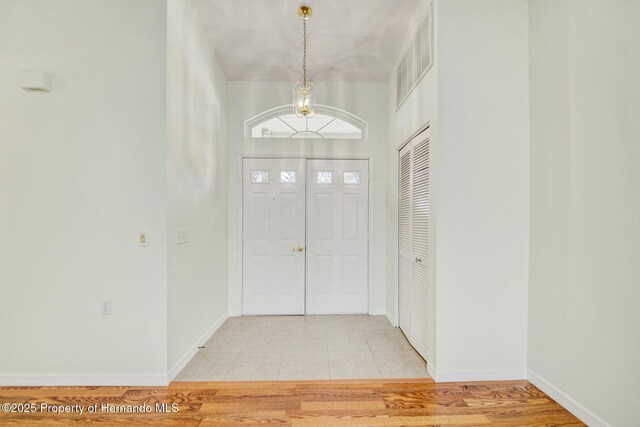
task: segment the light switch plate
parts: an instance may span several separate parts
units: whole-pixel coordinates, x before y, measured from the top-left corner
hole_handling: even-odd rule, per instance
[[[20,72],[20,87],[26,91],[33,92],[50,92],[52,89],[52,82],[51,75],[46,72],[38,70],[24,70]]]
[[[189,233],[188,229],[177,229],[176,232],[176,244],[184,244],[188,243],[189,239]]]
[[[138,237],[138,242],[140,247],[144,247],[148,246],[148,235],[146,231],[140,231]]]
[[[112,313],[112,304],[111,300],[103,300],[101,303],[101,314],[104,315],[111,315]]]

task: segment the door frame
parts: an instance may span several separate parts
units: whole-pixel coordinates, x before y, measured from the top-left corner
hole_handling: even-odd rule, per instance
[[[401,143],[397,145],[394,151],[395,155],[392,172],[395,180],[395,201],[392,212],[393,217],[392,219],[395,226],[393,229],[394,234],[392,240],[394,254],[393,258],[394,278],[394,292],[396,299],[396,314],[394,318],[394,326],[399,328],[400,324],[400,300],[399,277],[399,215],[400,176],[400,170],[399,165],[400,157],[400,153],[404,148],[408,144],[419,135],[430,130],[431,126],[429,121],[428,121]],[[428,138],[432,139],[431,134]]]
[[[239,174],[234,178],[239,180],[242,193],[244,193],[243,172],[243,165],[244,159],[287,159],[314,160],[367,160],[369,167],[368,198],[368,217],[367,292],[368,314],[378,314],[380,313],[374,313],[372,281],[373,273],[373,262],[372,258],[374,245],[376,240],[373,232],[375,197],[374,187],[375,183],[374,172],[374,155],[366,156],[335,156],[313,155],[284,155],[276,153],[263,153],[259,154],[249,153],[241,153],[237,159],[239,167]],[[240,316],[244,316],[242,305],[244,294],[244,232],[243,228],[244,224],[244,202],[243,194],[238,199],[238,215],[240,219],[238,227],[238,249],[236,255],[238,262],[237,273],[240,288],[239,299]],[[305,274],[305,316],[307,313],[307,288],[306,271]],[[307,183],[305,181],[305,207],[307,206],[306,197],[307,196],[306,187]],[[305,247],[306,245],[306,232],[305,230]],[[307,220],[305,211],[305,224]],[[306,249],[305,251],[305,264],[306,262]]]

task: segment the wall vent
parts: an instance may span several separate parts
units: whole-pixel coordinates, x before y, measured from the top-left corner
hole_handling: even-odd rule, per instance
[[[403,52],[401,59],[396,71],[397,87],[397,107],[398,109],[432,66],[434,57],[433,50],[433,2],[431,2],[429,9],[422,23],[418,29],[407,49]]]

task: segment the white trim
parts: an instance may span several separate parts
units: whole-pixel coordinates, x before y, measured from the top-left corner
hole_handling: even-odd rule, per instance
[[[229,286],[228,304],[230,316],[243,316],[244,269],[243,261],[244,249],[244,222],[243,218],[244,212],[244,159],[249,157],[245,155],[241,154],[238,158],[238,176],[235,178],[239,180],[240,189],[239,196],[237,199],[237,212],[229,212],[239,216],[236,236],[232,236],[231,231],[229,234],[229,239],[237,239],[236,262],[236,279],[235,288],[230,281]],[[231,255],[228,260],[232,260]],[[232,177],[228,178],[231,182]],[[235,297],[235,301],[231,300]]]
[[[168,383],[166,373],[134,374],[36,374],[24,373],[26,374],[0,374],[0,386],[166,386]]]
[[[578,402],[563,391],[533,371],[528,369],[528,380],[550,397],[590,427],[612,427],[611,425]]]
[[[222,325],[229,318],[228,313],[224,313],[194,344],[191,349],[184,354],[169,371],[167,376],[168,378],[168,382],[172,382],[176,377],[192,359],[198,351],[198,347],[204,345]]]
[[[399,327],[399,325],[397,319],[389,310],[385,310],[385,315],[391,324],[395,327]]]
[[[435,375],[432,374],[432,378],[437,382],[463,382],[486,381],[527,380],[527,374],[526,369],[493,369],[477,370],[455,369],[437,369],[433,369]]]
[[[436,48],[435,33],[434,2],[430,1],[425,13],[412,30],[411,31],[411,37],[406,37],[393,69],[396,77],[396,107],[395,112],[397,113],[405,102],[422,80],[429,72],[432,68],[435,62],[435,52]],[[429,49],[430,57],[430,63],[428,67],[422,71],[420,76],[415,81],[399,103],[397,99],[397,74],[399,66],[402,63],[406,56],[410,54],[409,49],[416,38],[420,30],[422,29],[427,18],[429,18],[429,26],[431,31],[430,38],[431,45]]]
[[[431,363],[427,361],[427,370],[431,378],[435,381],[437,372],[436,366]]]
[[[375,182],[374,175],[375,177],[375,156],[371,155],[368,159],[368,182],[366,183],[368,187],[368,208],[367,247],[367,300],[368,310],[370,314],[378,310],[373,308],[375,291],[374,286],[374,262],[373,258],[374,254],[374,241],[375,243],[374,232],[375,194],[374,188]]]
[[[431,127],[430,120],[427,120],[422,126],[407,139],[395,147],[395,159],[393,163],[392,177],[395,179],[394,192],[395,200],[392,206],[391,219],[395,225],[392,235],[388,238],[391,240],[393,253],[393,282],[395,297],[395,308],[397,317],[395,326],[400,327],[399,323],[400,311],[399,278],[399,218],[400,176],[400,154],[402,150],[416,138],[427,131],[429,139],[431,139]],[[433,280],[434,285],[434,289],[437,289],[435,284],[435,277],[430,276],[430,280]],[[433,270],[433,260],[429,264],[430,269]],[[435,333],[433,333],[434,338],[434,342],[430,344],[435,347]],[[433,222],[430,222],[430,231],[433,226]],[[436,257],[434,252],[431,258]],[[433,317],[435,318],[435,306]],[[431,377],[435,379],[435,374]],[[437,290],[436,291],[436,299],[437,297]],[[434,307],[436,303],[434,300]]]

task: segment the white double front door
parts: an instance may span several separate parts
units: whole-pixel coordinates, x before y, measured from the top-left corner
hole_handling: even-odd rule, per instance
[[[319,314],[368,313],[368,160],[247,159],[243,163],[243,314]]]

